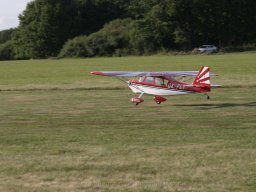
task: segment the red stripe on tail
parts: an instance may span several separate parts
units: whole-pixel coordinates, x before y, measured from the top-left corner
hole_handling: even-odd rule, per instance
[[[209,92],[211,90],[210,79],[210,71],[209,73],[210,69],[208,67],[202,66],[199,71],[194,81],[193,80],[193,85],[198,87],[202,88],[202,91]]]

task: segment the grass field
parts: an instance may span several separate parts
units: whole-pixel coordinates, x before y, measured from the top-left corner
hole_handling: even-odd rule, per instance
[[[250,53],[215,55],[128,57],[112,58],[14,61],[0,62],[0,191],[15,191],[19,192],[36,191],[186,191],[241,191],[252,192],[256,190],[256,53]],[[89,71],[104,70],[156,71],[179,70],[198,70],[202,64],[208,66],[220,76],[213,78],[214,83],[223,85],[223,88],[213,90],[211,94],[211,100],[207,100],[203,95],[192,95],[176,97],[168,97],[166,102],[160,105],[154,103],[151,96],[144,96],[145,102],[136,107],[127,101],[134,96],[127,87],[114,78],[89,75]]]

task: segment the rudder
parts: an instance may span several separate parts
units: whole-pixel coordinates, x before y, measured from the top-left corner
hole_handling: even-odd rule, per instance
[[[193,82],[193,85],[201,88],[208,92],[209,91],[211,90],[210,77],[210,71],[209,67],[202,66],[199,71],[196,77]]]

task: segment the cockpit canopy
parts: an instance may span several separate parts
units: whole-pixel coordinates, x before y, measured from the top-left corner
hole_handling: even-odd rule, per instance
[[[167,86],[168,81],[166,79],[159,77],[143,76],[144,77],[140,77],[138,81],[141,83],[156,85],[161,86]]]

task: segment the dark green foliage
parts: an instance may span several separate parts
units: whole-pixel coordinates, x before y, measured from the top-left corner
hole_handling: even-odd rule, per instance
[[[36,58],[45,58],[59,55],[63,57],[88,57],[105,55],[150,54],[162,50],[178,49],[189,50],[202,44],[215,44],[220,48],[229,46],[236,47],[256,43],[256,1],[252,0],[217,0],[213,1],[205,0],[54,0],[34,0],[28,4],[27,8],[20,17],[20,24],[17,30],[0,32],[0,44],[10,40],[10,34],[12,34],[13,49],[15,59]]]
[[[131,19],[125,19],[123,20],[117,19],[104,26],[104,28],[99,31],[88,36],[80,36],[68,41],[64,46],[61,51],[59,57],[85,57],[100,56],[104,56],[121,55],[130,53],[129,46],[129,34],[134,23]]]
[[[74,5],[71,0],[58,0],[54,1],[48,0],[37,0],[28,4],[27,8],[24,13],[20,17],[20,25],[17,32],[14,35],[15,48],[16,58],[42,58],[56,55],[58,53],[59,49],[69,36],[73,34],[72,27],[72,19],[75,13]]]
[[[15,31],[17,29],[10,29],[6,30],[0,31],[0,60],[9,60],[14,59],[13,42],[11,40],[12,35]]]
[[[12,33],[16,30],[14,29],[11,28],[11,29],[0,31],[0,44],[4,43],[12,39],[11,38]]]
[[[156,44],[159,43],[159,39],[162,39],[161,46],[154,45],[157,49],[162,47],[169,48],[175,48],[189,49],[202,44],[215,44],[219,46],[240,45],[250,43],[255,43],[256,39],[256,27],[254,23],[256,22],[256,1],[250,0],[236,0],[232,1],[228,0],[218,0],[214,1],[204,0],[133,0],[129,8],[134,18],[139,18],[143,19],[144,23],[140,28],[145,32],[145,24],[151,33],[152,43]],[[148,44],[150,48],[153,45]]]
[[[131,0],[130,4],[128,8],[129,11],[132,16],[137,19],[141,19],[145,17],[145,16],[152,8],[154,6],[162,2],[166,2],[165,0],[161,1],[155,0]]]
[[[127,13],[126,8],[128,5],[129,1],[125,0],[72,0],[74,1],[72,2],[76,4],[76,9],[77,15],[74,16],[76,17],[71,18],[73,23],[74,30],[76,35],[87,35],[97,31],[101,29],[104,25],[106,23],[114,19],[119,18],[125,17]]]
[[[65,0],[36,0],[28,4],[27,8],[21,16],[20,14],[20,25],[13,38],[15,45],[15,50],[16,58],[42,58],[56,56],[66,40],[75,36],[83,34],[89,34],[98,30],[103,26],[105,22],[109,21],[123,14],[122,9],[110,1],[102,0],[95,1]]]
[[[168,48],[170,48],[172,44],[173,40],[172,35],[172,26],[171,24],[169,15],[167,13],[168,8],[168,4],[164,1],[160,3],[155,5],[144,15],[144,19],[137,20],[130,40],[131,40],[132,47],[136,50],[136,52],[141,54],[146,53],[151,53],[161,49]]]
[[[135,55],[148,54],[152,53],[160,49],[164,49],[170,47],[172,44],[172,35],[170,23],[168,22],[169,18],[167,14],[166,9],[168,7],[166,3],[162,3],[160,4],[156,4],[151,8],[149,12],[145,13],[144,19],[135,20],[129,19],[120,20],[120,19],[114,21],[104,26],[104,28],[99,31],[88,36],[81,37],[75,38],[67,42],[64,46],[60,54],[61,57],[81,57],[104,56],[120,55],[135,54]]]
[[[145,54],[150,54],[160,50],[166,50],[176,48],[180,48],[184,50],[189,50],[202,44],[214,44],[218,46],[241,45],[255,42],[256,32],[255,27],[252,23],[256,18],[253,14],[253,6],[255,9],[255,2],[248,0],[231,2],[227,1],[187,0],[164,0],[160,1],[156,0],[132,0],[128,8],[130,14],[133,19],[132,23],[129,27],[128,35],[122,36],[123,31],[119,31],[115,33],[111,33],[112,26],[106,27],[101,30],[86,37],[72,40],[66,44],[61,53],[62,56],[86,56],[115,55],[115,51],[126,50],[125,52],[138,55]],[[118,39],[120,35],[125,38],[125,46],[120,47],[118,44],[111,42],[111,39]],[[120,23],[116,22],[114,28],[121,27],[125,23]],[[247,15],[251,15],[250,19]],[[249,28],[247,25],[251,23]],[[72,54],[69,54],[70,50]]]
[[[14,58],[13,47],[12,42],[10,41],[5,42],[4,44],[0,44],[0,60],[10,60]]]
[[[256,32],[255,21],[256,23],[256,16],[255,12],[256,8],[256,2],[252,0],[233,0],[235,1],[223,0],[210,1],[206,0],[174,0],[173,3],[171,15],[171,19],[173,22],[175,30],[174,32],[175,38],[175,42],[186,49],[206,43],[213,43],[219,46],[238,45],[251,42],[255,42]]]
[[[60,52],[59,56],[62,57],[88,57],[92,56],[92,54],[89,50],[86,45],[87,45],[87,36],[78,36],[80,37],[75,37],[75,38],[70,40],[66,42]]]

